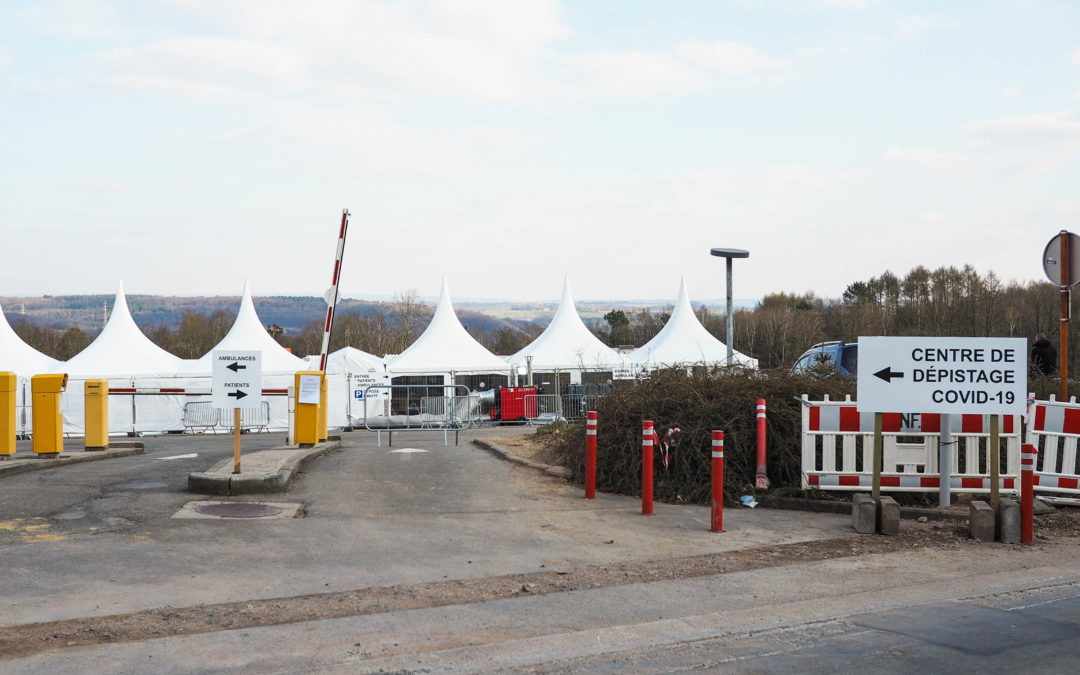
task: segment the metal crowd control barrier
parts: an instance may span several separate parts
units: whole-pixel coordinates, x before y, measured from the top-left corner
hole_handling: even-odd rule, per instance
[[[200,433],[231,433],[232,427],[231,420],[223,425],[219,409],[213,408],[211,401],[185,402],[183,414],[183,423],[185,430],[194,433],[196,429],[201,429]],[[270,407],[269,402],[263,400],[258,408],[247,408],[241,409],[241,431],[268,431],[270,416]]]
[[[198,402],[188,402],[184,404],[183,415],[183,425],[186,431],[194,433],[196,429],[200,429],[205,432],[218,426],[220,419],[219,409],[213,408],[210,401],[200,401]]]
[[[378,443],[381,447],[381,432],[388,432],[391,446],[394,431],[444,431],[444,445],[448,444],[448,431],[455,430],[455,444],[457,440],[456,432],[478,425],[481,419],[481,397],[463,385],[371,385],[364,390],[364,429],[380,432]]]
[[[802,399],[802,487],[826,490],[858,490],[872,487],[874,414],[857,412],[856,402],[847,397],[844,401],[811,401],[804,395]],[[880,487],[884,491],[927,492],[939,490],[939,448],[942,415],[886,413],[883,418],[884,461]],[[951,455],[950,484],[958,492],[989,493],[989,415],[951,415],[953,435],[959,449]],[[1020,493],[1020,416],[1005,415],[1001,425],[1000,438],[1005,444],[1005,468],[1000,474],[1002,492]]]
[[[565,422],[566,418],[563,413],[562,396],[546,394],[536,395],[525,395],[525,410],[533,414],[526,417],[527,422],[532,425],[549,424],[557,422]]]

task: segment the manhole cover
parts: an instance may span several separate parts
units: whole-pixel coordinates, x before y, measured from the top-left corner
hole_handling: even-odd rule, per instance
[[[275,516],[281,513],[283,509],[258,503],[236,502],[232,503],[200,505],[195,510],[201,514],[226,518],[253,518]]]

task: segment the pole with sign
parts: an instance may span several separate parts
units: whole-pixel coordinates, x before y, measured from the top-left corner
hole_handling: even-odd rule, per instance
[[[988,455],[992,507],[997,508],[999,484],[999,415],[1023,415],[1026,409],[1027,371],[1027,341],[1022,338],[869,337],[859,337],[859,368],[857,378],[857,407],[860,412],[886,413],[905,412],[936,413],[944,415],[987,414],[992,416]],[[874,497],[879,496],[882,447],[880,426],[875,425],[874,458]],[[948,483],[952,462],[942,462],[939,468],[942,483]]]
[[[1043,266],[1048,279],[1059,286],[1060,300],[1060,401],[1068,401],[1068,324],[1071,317],[1071,294],[1070,287],[1080,281],[1080,237],[1063,229],[1059,235],[1051,239],[1044,251]]]
[[[233,409],[234,449],[234,474],[241,474],[241,409],[246,408],[258,408],[261,401],[261,351],[216,350],[212,351],[212,406],[218,409]]]

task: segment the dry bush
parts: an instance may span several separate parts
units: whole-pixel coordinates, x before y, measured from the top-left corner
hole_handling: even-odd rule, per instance
[[[774,491],[783,488],[799,490],[801,479],[801,394],[819,401],[826,394],[835,399],[855,393],[855,381],[837,377],[822,379],[758,372],[718,370],[687,375],[683,369],[656,372],[648,381],[624,383],[598,401],[597,489],[606,492],[640,496],[642,456],[642,420],[652,420],[661,438],[669,427],[682,430],[670,452],[670,464],[665,470],[658,447],[654,449],[654,496],[659,501],[709,504],[711,473],[711,431],[725,431],[725,501],[731,502],[740,495],[752,493],[756,470],[756,402],[760,397],[767,400],[767,473]],[[571,469],[577,482],[584,482],[585,448],[584,421],[549,436],[550,448],[558,463]]]

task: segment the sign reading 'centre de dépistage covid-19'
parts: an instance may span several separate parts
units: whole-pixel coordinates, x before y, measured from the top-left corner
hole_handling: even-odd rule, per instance
[[[858,337],[857,409],[861,412],[965,414],[1024,414],[1026,407],[1027,385],[1027,341],[1022,338],[870,337]]]

